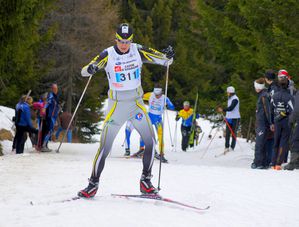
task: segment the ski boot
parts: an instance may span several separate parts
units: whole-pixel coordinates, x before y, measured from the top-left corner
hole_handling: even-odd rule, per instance
[[[144,154],[144,149],[142,148],[140,148],[140,150],[132,155],[134,157],[138,158],[142,158]]]
[[[78,192],[78,196],[84,198],[93,198],[97,192],[98,188],[98,182],[95,182],[90,179],[89,178],[89,183],[87,187],[84,189]]]
[[[124,156],[130,156],[130,150],[131,149],[127,148],[126,147]]]
[[[52,150],[45,146],[46,147],[42,147],[40,151],[43,152],[52,152]]]
[[[289,163],[285,166],[284,167],[285,170],[290,170],[299,169],[299,153],[297,152],[292,152],[291,155],[291,159]]]
[[[168,160],[163,156],[165,155],[161,155],[156,152],[155,153],[155,158],[158,160],[162,159],[161,160],[161,162],[164,163],[168,163]]]
[[[157,194],[158,192],[158,190],[152,185],[151,181],[152,175],[150,175],[150,174],[146,176],[147,175],[142,174],[140,181],[140,190],[142,194]]]

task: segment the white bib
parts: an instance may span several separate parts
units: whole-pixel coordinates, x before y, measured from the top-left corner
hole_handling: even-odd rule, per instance
[[[137,44],[132,43],[129,50],[128,54],[118,55],[113,46],[107,49],[108,53],[108,60],[105,69],[109,83],[109,88],[113,90],[123,91],[126,90],[132,90],[138,88],[141,84],[141,74],[142,60],[137,48]]]
[[[227,111],[226,114],[226,118],[231,119],[236,119],[240,118],[239,105],[239,98],[235,95],[231,96],[233,97],[229,97],[227,104],[228,108],[231,105],[232,101],[236,99],[237,101],[238,99],[238,103],[232,111]]]
[[[165,97],[163,94],[160,98],[156,98],[155,94],[153,93],[152,93],[149,100],[149,112],[156,115],[162,115],[164,107],[164,101]]]

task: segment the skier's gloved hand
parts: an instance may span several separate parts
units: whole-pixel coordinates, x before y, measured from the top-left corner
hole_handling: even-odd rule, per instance
[[[93,75],[94,74],[99,70],[97,65],[95,64],[90,64],[87,69],[87,71],[88,73]]]
[[[162,53],[164,53],[168,59],[172,59],[175,55],[175,53],[172,46],[169,45],[168,47],[162,50]]]
[[[177,122],[180,118],[179,115],[176,115],[175,121],[176,120]]]

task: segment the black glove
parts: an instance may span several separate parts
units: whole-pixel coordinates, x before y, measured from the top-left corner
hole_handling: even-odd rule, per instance
[[[99,70],[97,65],[95,64],[90,64],[87,69],[87,71],[88,73],[93,75],[94,74]]]
[[[176,120],[177,122],[180,118],[179,115],[176,115],[175,121]]]
[[[172,47],[172,46],[169,45],[168,47],[162,50],[162,51],[166,56],[169,60],[170,59],[174,57],[175,53]]]

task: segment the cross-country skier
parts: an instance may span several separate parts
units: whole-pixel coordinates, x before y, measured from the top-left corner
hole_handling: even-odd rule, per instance
[[[141,136],[145,144],[145,150],[143,158],[143,168],[140,183],[140,191],[143,193],[157,193],[157,189],[151,184],[151,171],[154,158],[154,147],[155,141],[153,129],[145,107],[142,100],[143,92],[141,85],[141,71],[143,63],[148,63],[157,64],[165,66],[172,63],[174,54],[174,50],[170,47],[163,51],[163,53],[157,51],[132,42],[133,40],[133,32],[130,24],[121,24],[116,31],[116,45],[110,47],[106,49],[92,60],[87,66],[83,67],[81,74],[86,77],[93,75],[101,69],[105,69],[109,83],[108,100],[108,108],[100,140],[100,146],[93,162],[93,168],[88,186],[84,189],[78,192],[78,196],[89,198],[94,197],[98,189],[99,178],[104,167],[105,160],[111,149],[115,137],[122,126],[126,121],[130,120]]]
[[[190,137],[192,124],[195,124],[195,122],[192,122],[194,112],[192,108],[190,108],[190,102],[188,101],[184,101],[183,104],[183,109],[179,111],[176,117],[176,121],[178,121],[181,117],[182,119],[181,127],[182,141],[181,146],[182,150],[186,152],[186,150],[189,145],[189,139]],[[199,118],[199,114],[196,114],[196,118]]]
[[[124,156],[130,156],[130,140],[131,134],[134,129],[134,126],[132,122],[131,121],[127,121],[125,131],[125,152]],[[144,143],[141,138],[140,141],[139,151],[136,153],[139,153],[143,155],[144,150],[145,148]]]
[[[157,86],[153,89],[153,92],[149,92],[145,94],[144,94],[143,98],[144,100],[148,100],[149,104],[148,114],[152,124],[154,125],[157,132],[158,137],[160,154],[156,153],[155,152],[155,156],[157,159],[161,159],[162,162],[167,162],[167,161],[164,154],[164,147],[163,138],[162,117],[164,109],[165,104],[164,103],[165,99],[165,95],[163,95],[163,90],[161,87]],[[170,110],[174,110],[175,107],[168,97],[166,97],[166,105]]]
[[[266,146],[268,133],[270,131],[274,131],[274,126],[272,122],[270,103],[267,91],[265,87],[265,78],[260,78],[254,81],[254,87],[258,95],[258,98],[256,106],[256,125],[255,123],[256,138],[255,151],[254,160],[250,167],[253,169],[264,169],[268,167]]]

